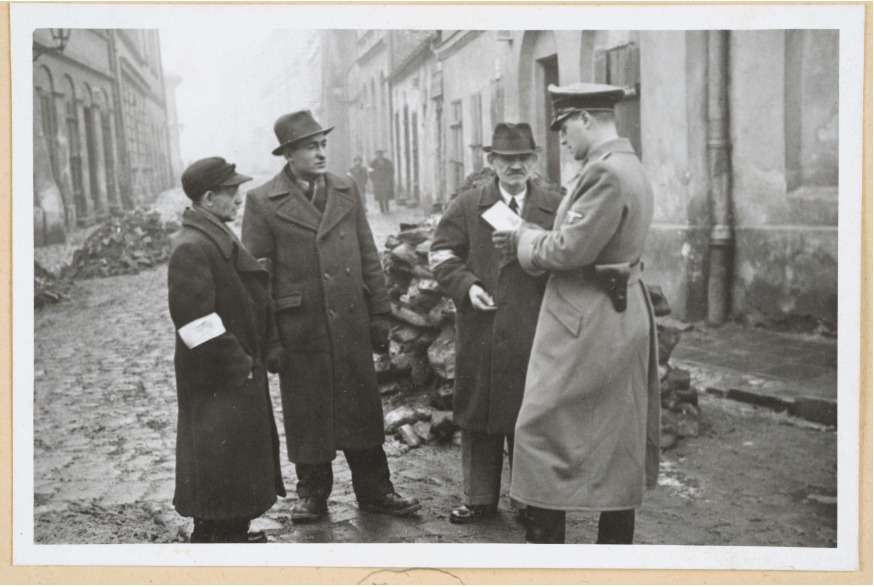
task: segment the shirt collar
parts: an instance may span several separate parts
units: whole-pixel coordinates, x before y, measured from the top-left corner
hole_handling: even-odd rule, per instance
[[[515,195],[512,195],[504,189],[502,185],[498,181],[498,185],[502,199],[504,200],[505,204],[510,205],[511,198],[515,198],[519,207],[521,208],[524,202],[527,195],[528,188],[526,183],[525,187],[522,192]]]

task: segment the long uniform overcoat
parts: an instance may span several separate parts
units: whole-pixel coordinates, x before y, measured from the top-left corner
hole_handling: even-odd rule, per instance
[[[222,321],[226,332],[190,349],[177,333],[175,359],[178,405],[176,480],[174,506],[181,515],[210,520],[254,519],[269,509],[280,495],[285,496],[279,462],[279,442],[263,362],[272,321],[270,302],[267,291],[268,273],[223,227],[203,213],[189,209],[183,213],[183,228],[175,240],[168,271],[169,309],[176,330],[197,319],[215,313]]]
[[[654,318],[645,284],[640,280],[641,264],[634,266],[628,286],[627,310],[617,313],[610,298],[591,276],[592,264],[634,263],[641,258],[653,215],[653,194],[641,163],[627,139],[616,138],[594,148],[584,163],[575,189],[565,196],[556,214],[554,229],[547,231],[525,226],[517,229],[517,255],[524,270],[535,273],[545,270],[550,273],[532,350],[523,402],[517,423],[511,497],[526,504],[556,510],[623,510],[641,505],[644,485],[654,486],[658,475],[660,402]]]
[[[532,276],[524,272],[515,258],[504,258],[491,243],[493,229],[481,216],[482,212],[502,199],[497,180],[458,195],[450,204],[437,226],[431,249],[434,277],[454,300],[457,309],[456,330],[456,358],[454,404],[454,421],[465,429],[496,434],[512,435],[523,394],[528,362],[547,276]],[[559,194],[538,188],[529,181],[522,216],[524,220],[547,229],[551,227],[561,198]],[[496,311],[481,311],[473,307],[468,296],[469,289],[476,282],[492,296],[497,307]]]
[[[377,385],[369,332],[371,315],[391,312],[384,276],[375,243],[354,180],[329,173],[325,175],[326,205],[323,213],[310,202],[299,185],[283,170],[268,182],[248,193],[242,226],[242,241],[254,256],[273,260],[273,292],[278,338],[285,351],[285,366],[279,376],[289,459],[296,463],[316,463],[332,461],[337,450],[370,448],[384,443],[382,407]]]

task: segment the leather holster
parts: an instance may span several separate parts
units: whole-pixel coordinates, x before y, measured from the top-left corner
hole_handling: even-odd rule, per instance
[[[595,280],[610,298],[616,311],[621,313],[627,309],[627,291],[631,267],[632,263],[620,263],[612,264],[594,265],[594,272]]]

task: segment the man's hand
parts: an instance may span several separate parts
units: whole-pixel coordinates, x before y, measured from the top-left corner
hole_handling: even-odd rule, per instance
[[[279,373],[284,369],[285,357],[285,353],[283,348],[279,342],[272,344],[268,351],[266,362],[266,368],[268,372],[275,374]]]
[[[492,237],[493,246],[504,255],[508,257],[515,257],[516,253],[516,241],[514,231],[502,230],[493,232]]]
[[[370,337],[372,348],[378,353],[386,353],[389,349],[389,344],[390,322],[388,318],[388,314],[378,314],[371,316],[370,327]]]
[[[469,298],[474,308],[483,311],[493,311],[497,309],[492,298],[482,287],[477,284],[471,286],[469,293]]]

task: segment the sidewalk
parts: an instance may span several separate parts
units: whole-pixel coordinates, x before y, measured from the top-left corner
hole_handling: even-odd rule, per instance
[[[765,329],[732,324],[717,328],[698,327],[682,333],[680,342],[671,355],[671,362],[692,372],[693,380],[702,390],[729,398],[783,411],[823,424],[836,425],[837,415],[837,339],[819,335],[775,332]]]

